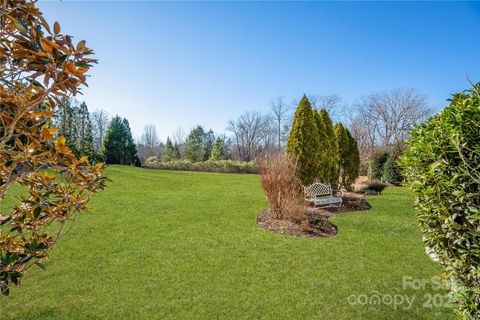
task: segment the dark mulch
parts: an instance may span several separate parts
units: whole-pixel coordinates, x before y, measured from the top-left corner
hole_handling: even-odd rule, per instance
[[[342,198],[343,201],[341,207],[320,207],[314,208],[312,207],[307,210],[307,212],[314,211],[321,215],[326,217],[330,217],[337,214],[351,212],[368,210],[371,208],[370,204],[366,201],[365,196],[362,194],[350,192],[345,192]]]
[[[337,235],[338,231],[338,227],[328,220],[331,216],[343,213],[350,212],[367,210],[371,208],[363,195],[354,193],[347,193],[342,197],[343,202],[341,207],[328,207],[318,208],[308,207],[305,213],[305,219],[298,223],[287,220],[282,220],[273,218],[270,209],[266,209],[259,214],[257,218],[257,224],[261,227],[276,233],[285,234],[303,237],[325,237]]]

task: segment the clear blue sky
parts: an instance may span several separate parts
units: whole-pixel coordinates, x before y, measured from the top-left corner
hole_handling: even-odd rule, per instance
[[[95,50],[100,63],[92,70],[88,88],[81,99],[86,101],[91,111],[99,108],[128,118],[136,137],[140,135],[145,124],[155,124],[163,140],[179,126],[188,129],[199,123],[218,132],[224,132],[227,122],[248,110],[267,111],[272,98],[283,96],[289,101],[306,94],[337,94],[351,104],[363,96],[379,91],[402,87],[413,87],[426,94],[432,107],[439,109],[446,105],[449,94],[467,88],[466,73],[475,82],[480,81],[480,3],[470,2],[405,2],[401,3],[385,2],[195,2],[186,3],[99,1],[41,1],[39,5],[49,22],[60,21],[63,32],[74,35],[77,40],[86,39],[88,45]]]

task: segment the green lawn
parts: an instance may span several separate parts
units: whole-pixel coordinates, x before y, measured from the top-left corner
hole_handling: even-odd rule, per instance
[[[451,311],[447,308],[429,308],[422,305],[427,301],[425,295],[445,293],[429,287],[417,290],[402,288],[402,276],[409,276],[418,279],[427,279],[440,274],[440,268],[426,257],[416,225],[412,201],[404,188],[388,188],[382,196],[368,198],[373,210],[337,216],[331,220],[339,226],[339,234],[331,238],[297,238],[275,234],[258,228],[255,221],[258,212],[266,207],[258,176],[161,171],[129,167],[111,166],[106,173],[113,181],[106,190],[92,199],[91,212],[79,217],[74,223],[74,227],[56,247],[47,263],[47,272],[35,267],[27,274],[20,289],[14,289],[9,297],[0,297],[0,319],[300,319],[451,319]],[[404,310],[406,303],[395,308],[391,305],[352,305],[347,301],[350,295],[372,294],[375,290],[383,294],[404,295],[415,299],[411,308]]]

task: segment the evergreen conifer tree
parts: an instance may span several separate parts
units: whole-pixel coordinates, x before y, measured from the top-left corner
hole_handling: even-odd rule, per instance
[[[137,159],[137,154],[136,145],[133,138],[129,124],[128,120],[125,118],[123,118],[122,123],[123,123],[125,139],[125,145],[124,162],[123,164],[131,165],[135,164],[135,163]]]
[[[349,161],[347,178],[347,182],[346,188],[350,191],[352,186],[355,182],[359,175],[360,163],[360,155],[358,146],[357,142],[350,132],[346,127],[345,130],[349,141],[348,146],[349,144]]]
[[[320,164],[317,154],[319,146],[319,134],[315,119],[314,112],[310,102],[304,94],[299,103],[294,116],[292,128],[288,139],[287,148],[287,153],[297,159],[299,167],[299,177],[304,185],[310,184],[318,177]]]
[[[352,186],[358,176],[360,163],[359,152],[358,147],[356,141],[350,133],[348,129],[344,127],[341,123],[337,123],[334,128],[335,134],[337,139],[337,143],[339,152],[339,159],[338,163],[339,167],[340,185],[349,191],[352,190]]]
[[[74,103],[74,100],[65,97],[61,99],[61,108],[59,108],[57,123],[57,127],[59,128],[58,135],[64,136],[66,140],[66,145],[71,149],[74,154],[78,155],[77,148],[77,139],[78,135],[77,128],[77,109]]]
[[[91,124],[88,108],[85,102],[83,102],[78,109],[77,118],[77,133],[76,148],[77,156],[82,156],[87,155],[90,159],[95,161],[96,157],[94,149],[92,127],[92,122]]]
[[[132,137],[129,125],[127,120],[122,118],[117,115],[112,119],[104,140],[103,153],[107,164],[124,164],[131,165],[135,164],[136,158],[136,147]]]
[[[329,166],[322,165],[329,161],[327,157],[328,157],[328,153],[325,152],[324,146],[326,142],[327,138],[326,129],[325,124],[324,124],[319,112],[314,109],[313,111],[316,125],[318,130],[319,140],[316,147],[315,152],[316,152],[315,156],[317,157],[319,165],[318,172],[316,179],[323,182],[327,183],[330,181]]]
[[[204,138],[205,150],[204,161],[208,160],[210,158],[215,141],[215,136],[212,130],[210,129],[209,131],[205,133]]]
[[[339,169],[340,182],[341,186],[345,187],[345,188],[349,189],[348,182],[347,183],[350,163],[350,141],[345,128],[341,123],[337,123],[334,128],[335,135],[337,140],[339,159],[338,163]]]
[[[204,160],[206,146],[205,148],[205,131],[201,126],[197,126],[191,131],[187,138],[185,146],[185,158],[192,162],[199,162]]]
[[[216,139],[211,152],[210,160],[218,161],[219,160],[224,160],[225,158],[225,145],[222,139],[219,138],[221,137],[217,137],[217,139]]]
[[[325,140],[320,142],[318,146],[323,153],[321,166],[325,171],[324,182],[331,184],[335,188],[337,187],[339,178],[339,167],[338,163],[339,159],[338,145],[334,130],[332,121],[327,111],[322,108],[319,112],[322,121],[324,125],[325,131]]]
[[[166,143],[164,148],[162,160],[164,162],[169,162],[174,161],[179,159],[179,155],[178,148],[175,147],[169,137],[167,137]]]

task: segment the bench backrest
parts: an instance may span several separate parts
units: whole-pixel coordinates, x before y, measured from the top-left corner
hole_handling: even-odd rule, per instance
[[[305,195],[308,197],[323,196],[332,196],[332,190],[330,185],[328,184],[324,184],[319,182],[315,182],[309,186],[305,187],[304,188]]]

